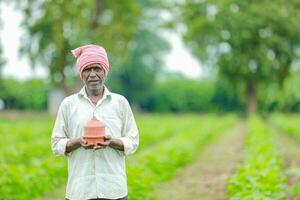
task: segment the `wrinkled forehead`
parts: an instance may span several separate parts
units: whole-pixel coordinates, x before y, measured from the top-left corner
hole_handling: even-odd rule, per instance
[[[95,68],[99,68],[103,69],[102,65],[98,63],[94,63],[96,64],[91,64],[85,67],[84,70],[86,69]]]

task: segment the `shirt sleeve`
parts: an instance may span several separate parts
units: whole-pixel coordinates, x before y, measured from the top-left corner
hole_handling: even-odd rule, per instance
[[[137,126],[135,121],[134,116],[131,109],[129,104],[127,100],[125,99],[123,104],[121,104],[123,108],[122,107],[123,113],[123,117],[122,134],[121,132],[122,137],[118,139],[120,139],[123,143],[124,147],[124,153],[126,156],[132,154],[136,151],[139,144],[139,134]]]
[[[66,150],[66,145],[69,140],[66,127],[67,127],[66,114],[66,105],[64,101],[63,101],[59,108],[57,116],[55,122],[51,138],[51,147],[54,154],[58,156],[67,156],[71,154],[69,152],[67,155]]]

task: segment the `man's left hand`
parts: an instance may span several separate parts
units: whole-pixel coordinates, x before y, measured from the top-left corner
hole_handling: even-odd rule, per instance
[[[104,142],[97,142],[95,146],[94,145],[93,150],[103,149],[110,145],[112,139],[110,135],[105,135],[104,138]]]

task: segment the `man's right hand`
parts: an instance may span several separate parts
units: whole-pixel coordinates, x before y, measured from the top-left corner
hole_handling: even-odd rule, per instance
[[[80,144],[83,148],[88,149],[93,149],[95,145],[93,144],[88,144],[87,141],[84,140],[82,136],[80,139]]]
[[[79,137],[81,138],[73,139],[69,140],[66,146],[66,153],[69,153],[80,147],[83,147],[85,149],[93,149],[95,145],[91,144],[88,144],[87,141],[84,140],[83,137]]]

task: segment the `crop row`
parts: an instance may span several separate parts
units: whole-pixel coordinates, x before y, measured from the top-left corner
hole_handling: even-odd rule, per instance
[[[25,117],[17,116],[11,119],[0,117],[0,186],[0,199],[37,199],[45,194],[64,184],[67,178],[67,162],[66,158],[60,157],[55,157],[52,153],[50,147],[50,138],[54,119],[46,115],[30,115]],[[171,176],[176,168],[191,160],[195,154],[194,150],[200,148],[202,144],[207,142],[211,136],[208,132],[215,134],[217,127],[226,127],[234,121],[235,117],[231,116],[222,118],[222,120],[215,116],[177,115],[137,115],[137,121],[140,131],[140,146],[135,155],[129,157],[129,162],[128,173],[133,181],[129,181],[129,188],[134,190],[133,195],[139,191],[144,194],[150,190],[135,190],[135,188],[140,188],[134,180],[143,176],[144,170],[157,175],[153,176],[149,175],[143,177],[152,179],[145,183],[157,183],[157,176],[161,176],[159,180],[164,180]],[[215,128],[211,129],[211,124],[219,124]],[[156,169],[157,166],[162,169]],[[141,187],[146,186],[143,183]],[[164,169],[164,172],[159,170]],[[149,187],[153,188],[150,184]]]
[[[1,118],[0,123],[0,175],[0,199],[34,199],[45,192],[54,189],[55,186],[66,180],[65,176],[66,172],[66,161],[61,158],[55,158],[52,153],[50,147],[50,138],[53,120],[50,117],[44,116],[28,116],[25,118],[17,117],[13,119],[7,119]]]
[[[154,198],[150,193],[162,183],[169,180],[173,176],[177,169],[189,163],[194,160],[196,155],[200,152],[202,147],[216,137],[223,133],[227,129],[233,126],[237,120],[235,116],[219,117],[212,115],[211,116],[199,117],[195,117],[191,118],[185,122],[180,118],[172,122],[183,127],[180,132],[175,133],[159,143],[156,144],[144,149],[141,149],[140,152],[135,155],[128,158],[128,172],[129,198],[133,200],[140,199],[146,200]]]
[[[247,121],[248,129],[245,141],[245,154],[244,161],[236,173],[229,179],[227,187],[230,200],[238,200],[242,199],[245,200],[252,199],[271,200],[284,199],[285,195],[284,190],[287,182],[282,174],[282,159],[278,154],[271,138],[271,132],[263,122],[257,117],[252,117]]]
[[[277,115],[272,115],[272,116],[270,120],[272,123],[274,125],[281,130],[288,134],[297,139],[300,139],[300,115],[285,115],[275,114]]]

